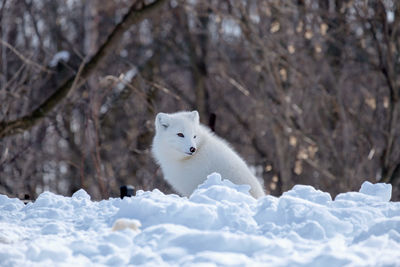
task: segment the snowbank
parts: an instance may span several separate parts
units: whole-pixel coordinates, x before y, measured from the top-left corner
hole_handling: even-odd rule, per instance
[[[121,266],[133,265],[160,266],[192,266],[208,264],[207,266],[351,266],[394,266],[400,263],[400,202],[389,202],[391,195],[391,186],[386,184],[372,184],[366,181],[359,192],[351,192],[338,195],[333,202],[329,194],[307,186],[298,185],[278,198],[269,196],[256,200],[248,195],[249,186],[239,186],[221,178],[218,174],[212,174],[193,194],[189,199],[173,195],[165,195],[158,190],[150,192],[139,191],[136,197],[120,199],[111,199],[98,202],[91,201],[89,195],[83,190],[79,190],[71,197],[64,197],[48,192],[42,193],[36,201],[25,206],[21,201],[0,195],[0,266],[53,266],[57,265],[94,266],[104,265]],[[124,230],[112,231],[113,222],[121,218],[133,219],[127,222],[141,223],[140,231],[130,227]]]

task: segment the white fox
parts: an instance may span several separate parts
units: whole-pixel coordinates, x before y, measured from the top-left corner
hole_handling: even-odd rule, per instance
[[[204,182],[207,176],[214,172],[220,173],[223,178],[228,179],[236,184],[247,184],[251,186],[250,192],[253,197],[258,198],[265,195],[261,185],[257,178],[253,175],[244,161],[230,146],[228,143],[213,133],[205,126],[199,123],[199,115],[197,111],[190,112],[179,112],[170,114],[162,113],[158,113],[155,120],[156,133],[153,140],[152,152],[156,160],[161,167],[165,179],[176,191],[184,196],[190,196],[197,186]]]

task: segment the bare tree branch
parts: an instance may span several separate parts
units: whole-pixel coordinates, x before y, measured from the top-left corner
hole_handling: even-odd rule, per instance
[[[117,24],[102,46],[98,50],[94,56],[84,65],[81,71],[80,79],[77,83],[77,87],[82,86],[91,75],[104,63],[106,58],[112,53],[113,49],[121,40],[125,31],[129,29],[131,26],[140,22],[146,18],[165,3],[167,0],[159,0],[147,5],[142,4],[141,2],[133,4],[128,12],[119,24]],[[48,98],[38,107],[29,114],[15,120],[4,122],[0,122],[0,138],[3,138],[31,128],[42,119],[50,112],[66,97],[72,88],[76,77],[74,76],[69,79],[64,83]]]
[[[28,65],[32,65],[37,67],[41,70],[47,72],[51,72],[53,71],[49,69],[44,66],[43,66],[38,63],[33,61],[26,57],[16,49],[10,44],[5,41],[1,39],[0,40],[0,44],[1,44],[9,49],[17,56]]]

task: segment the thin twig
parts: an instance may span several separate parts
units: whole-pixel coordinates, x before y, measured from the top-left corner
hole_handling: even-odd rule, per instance
[[[331,172],[324,168],[319,165],[319,164],[314,161],[310,159],[307,158],[303,160],[316,170],[328,178],[332,180],[337,180],[335,174],[334,176]]]
[[[71,94],[76,88],[78,84],[78,82],[80,78],[84,67],[87,61],[88,56],[86,56],[83,60],[79,67],[78,71],[75,77],[71,87],[70,91],[69,91],[67,96],[71,95]]]
[[[126,86],[135,91],[141,96],[145,98],[146,98],[146,94],[142,91],[131,84],[127,81],[119,77],[118,77],[111,75],[106,75],[108,76],[104,77],[104,80],[109,81],[115,82],[115,83],[119,82],[124,84],[124,86]]]
[[[1,91],[6,91],[10,84],[15,81],[24,68],[25,68],[26,64],[22,64],[20,67],[10,80],[8,81],[7,82],[0,90]]]
[[[23,61],[26,63],[26,64],[35,66],[39,68],[43,71],[50,73],[51,73],[55,72],[33,61],[26,57],[16,49],[10,44],[0,38],[0,43],[9,49],[17,56]]]
[[[166,88],[167,87],[161,85],[154,82],[148,81],[146,81],[147,83],[156,88],[162,91],[167,94],[171,95],[173,97],[177,100],[181,101],[181,97],[174,93],[170,90]]]

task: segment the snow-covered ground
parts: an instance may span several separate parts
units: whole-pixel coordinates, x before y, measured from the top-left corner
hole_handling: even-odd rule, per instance
[[[359,191],[340,194],[333,201],[328,193],[319,191],[310,186],[298,185],[278,198],[269,196],[256,200],[248,195],[248,187],[234,185],[214,173],[189,199],[173,195],[165,195],[158,190],[150,192],[138,192],[136,197],[120,199],[116,198],[96,202],[83,190],[79,190],[71,197],[65,197],[48,192],[42,193],[35,202],[25,205],[19,200],[0,195],[0,266],[100,266],[104,265],[121,266],[133,265],[160,266],[388,266],[400,266],[400,202],[389,202],[391,195],[391,186],[386,184],[373,184],[365,182]],[[120,218],[137,219],[142,225],[139,231],[128,229],[112,231],[113,223]]]

